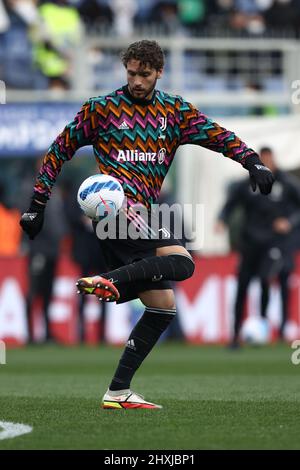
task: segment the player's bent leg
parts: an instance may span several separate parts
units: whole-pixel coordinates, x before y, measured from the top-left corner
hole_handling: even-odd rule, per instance
[[[101,300],[112,302],[118,300],[120,296],[119,292],[115,285],[109,280],[101,276],[94,276],[90,277],[85,277],[81,278],[77,281],[76,285],[78,289],[77,293],[84,294],[92,294],[97,296]]]
[[[130,386],[133,376],[144,360],[151,351],[176,314],[174,292],[170,289],[164,290],[154,290],[142,292],[139,296],[146,307],[144,313],[132,331],[129,337],[124,351],[109,388],[105,394],[102,401],[102,407],[106,409],[130,409],[134,408],[157,409],[161,408],[161,406],[145,400],[142,396],[131,391]]]
[[[169,260],[169,262],[173,264],[173,270],[175,274],[172,280],[179,281],[184,280],[189,278],[193,275],[195,267],[194,261],[191,256],[185,248],[181,245],[172,245],[160,247],[156,249],[156,256],[163,258],[164,257]]]
[[[187,279],[193,275],[195,266],[191,257],[185,249],[181,246],[176,245],[157,249],[155,256],[146,256],[143,258],[103,274],[102,276],[113,283],[117,287],[122,284],[134,283],[140,281],[157,281],[161,280],[180,281]]]
[[[79,293],[97,295],[101,300],[114,301],[118,300],[120,296],[117,286],[128,283],[133,283],[137,281],[148,281],[168,280],[181,281],[187,279],[192,276],[195,266],[192,258],[183,246],[177,245],[172,245],[156,249],[156,256],[147,257],[116,269],[99,276],[81,278],[77,283]]]

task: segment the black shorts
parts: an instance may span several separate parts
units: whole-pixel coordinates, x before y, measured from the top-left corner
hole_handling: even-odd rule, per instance
[[[108,236],[104,238],[97,236],[97,224],[94,222],[94,230],[99,241],[100,247],[103,253],[106,265],[106,272],[110,271],[148,257],[156,256],[156,248],[167,246],[178,245],[182,246],[182,243],[174,236],[169,227],[152,214],[152,223],[148,225],[144,224],[142,229],[148,228],[147,232],[144,231],[141,237],[134,239],[124,235],[124,230],[119,227],[120,216],[116,217],[116,226],[117,224],[116,236],[112,237]],[[133,283],[123,284],[117,287],[120,293],[120,300],[116,303],[123,303],[137,298],[141,292],[152,290],[161,290],[172,289],[173,282],[165,280],[161,281],[137,281]]]

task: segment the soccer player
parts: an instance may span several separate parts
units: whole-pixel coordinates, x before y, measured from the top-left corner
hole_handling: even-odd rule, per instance
[[[127,85],[107,95],[89,99],[82,107],[74,119],[55,140],[46,154],[35,184],[32,200],[28,211],[21,217],[21,225],[30,238],[34,238],[42,228],[45,207],[53,186],[64,162],[71,159],[78,148],[87,145],[93,145],[94,153],[101,173],[112,175],[121,182],[128,202],[128,219],[138,223],[139,217],[130,209],[138,202],[150,209],[157,199],[164,179],[171,165],[178,146],[186,144],[196,144],[221,153],[230,159],[239,163],[249,171],[253,186],[257,185],[263,194],[270,193],[273,182],[273,176],[270,170],[263,165],[255,151],[249,148],[232,132],[221,127],[179,96],[170,95],[155,88],[157,81],[162,76],[164,64],[164,53],[156,41],[143,40],[131,44],[121,57],[127,73]],[[77,283],[79,292],[93,294],[104,300],[123,302],[139,297],[145,307],[145,312],[132,331],[111,383],[102,400],[102,408],[143,408],[156,409],[162,407],[147,401],[140,395],[130,390],[131,381],[135,373],[173,319],[176,312],[175,300],[171,282],[188,279],[194,273],[194,264],[190,255],[165,225],[155,231],[159,236],[134,240],[129,238],[104,239],[100,241],[107,263],[108,271],[97,276],[82,278]],[[152,228],[141,224],[142,228],[152,233]]]

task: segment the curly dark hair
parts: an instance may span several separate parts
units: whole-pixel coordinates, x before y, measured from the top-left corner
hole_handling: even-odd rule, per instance
[[[130,44],[126,50],[122,52],[121,57],[122,62],[125,67],[127,67],[127,63],[132,59],[137,60],[144,66],[148,65],[152,68],[159,70],[163,68],[164,64],[164,54],[159,44],[155,41],[146,40],[142,40]]]

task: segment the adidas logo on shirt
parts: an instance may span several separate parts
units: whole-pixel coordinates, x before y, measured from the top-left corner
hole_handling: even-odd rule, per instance
[[[127,123],[125,122],[127,121],[123,121],[118,127],[118,129],[122,130],[127,129],[129,129],[129,127]]]
[[[136,349],[135,344],[133,339],[129,339],[126,344],[126,348],[127,346],[128,348],[133,350],[136,351]]]

